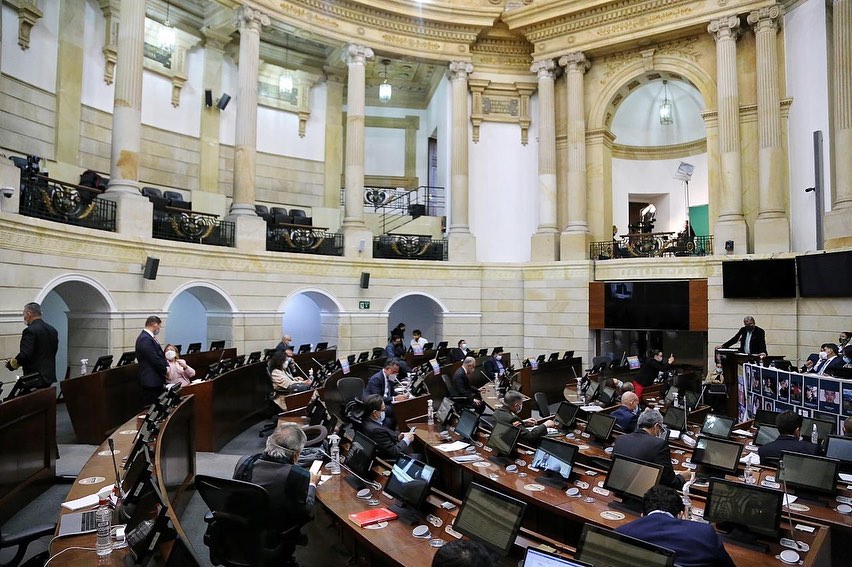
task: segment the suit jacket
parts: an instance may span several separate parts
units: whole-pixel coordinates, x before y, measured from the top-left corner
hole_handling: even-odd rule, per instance
[[[51,383],[56,382],[56,355],[58,348],[58,335],[57,330],[42,319],[38,318],[33,320],[23,331],[20,342],[20,352],[14,357],[23,369],[24,375],[38,372],[46,380]]]
[[[139,379],[142,387],[150,389],[158,388],[162,388],[166,381],[168,366],[163,350],[158,342],[147,330],[143,330],[138,337],[136,341],[135,348],[138,364]]]
[[[635,429],[638,418],[638,414],[634,413],[624,406],[619,406],[609,414],[616,419],[616,422],[623,432],[628,433],[632,433]]]
[[[780,435],[775,440],[758,448],[758,454],[762,464],[767,464],[767,460],[779,460],[783,451],[802,453],[810,455],[816,455],[818,451],[818,445],[805,441],[797,439],[791,435]],[[804,434],[809,435],[810,431]]]
[[[489,379],[493,379],[495,373],[499,373],[502,377],[506,370],[506,365],[503,364],[501,359],[500,364],[504,366],[502,371],[501,371],[496,359],[493,356],[486,359],[483,364],[484,372],[488,375]]]
[[[396,459],[408,449],[408,444],[403,440],[399,440],[396,432],[385,426],[367,417],[362,424],[362,429],[364,434],[376,443],[378,456],[387,459]]]
[[[635,379],[635,381],[645,387],[651,386],[662,370],[664,372],[668,370],[669,366],[665,359],[661,362],[651,357],[644,362],[640,368],[639,373]]]
[[[370,395],[376,394],[382,396],[388,410],[390,409],[393,401],[395,384],[389,381],[382,370],[370,377],[365,387],[364,394],[364,399]]]
[[[660,484],[679,489],[683,486],[683,480],[680,476],[675,474],[671,461],[671,454],[668,444],[665,440],[655,437],[640,429],[631,434],[616,436],[612,454],[625,456],[655,464],[663,465],[663,469]]]
[[[734,563],[724,547],[722,539],[715,530],[712,525],[678,519],[662,513],[654,513],[640,518],[618,528],[614,531],[675,551],[675,564],[681,567],[735,567]]]
[[[463,361],[466,356],[467,356],[466,352],[459,348],[453,348],[450,352],[451,358],[453,362]]]
[[[520,429],[519,442],[531,446],[538,446],[540,439],[547,434],[547,427],[543,424],[538,425],[528,430],[523,424],[523,420],[518,416],[505,407],[499,407],[494,412],[493,416],[496,422],[516,427]]]
[[[479,391],[471,386],[463,366],[462,365],[454,374],[452,378],[453,387],[455,388],[457,397],[466,397],[472,405],[474,399],[481,399],[481,395]]]
[[[826,374],[830,370],[835,368],[839,368],[843,367],[844,363],[842,356],[836,356],[830,359],[821,360],[815,365],[813,369],[813,373]]]
[[[310,485],[310,473],[305,469],[287,462],[282,462],[262,454],[254,463],[247,466],[244,474],[240,475],[238,479],[256,484],[266,489],[269,495],[270,505],[269,525],[279,533],[283,533],[293,528],[299,527],[312,519],[312,511],[315,501],[316,487]],[[242,457],[236,466],[234,477],[238,477],[237,473],[244,462],[257,456]]]
[[[750,347],[750,354],[758,354],[767,352],[765,337],[765,333],[762,328],[755,326],[752,332]],[[749,329],[744,326],[730,339],[721,345],[724,348],[728,348],[739,340],[739,352],[745,352],[745,341]]]

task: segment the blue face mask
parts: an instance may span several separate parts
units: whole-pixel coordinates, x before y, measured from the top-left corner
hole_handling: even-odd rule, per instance
[[[846,364],[850,364],[848,363],[852,362],[852,359],[846,356],[844,356],[843,359]]]
[[[386,416],[386,412],[385,411],[381,411],[383,412],[380,412],[378,419],[379,422],[382,423],[384,422]]]

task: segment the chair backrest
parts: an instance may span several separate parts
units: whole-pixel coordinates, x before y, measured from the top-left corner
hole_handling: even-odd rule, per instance
[[[444,384],[447,391],[450,397],[457,397],[458,394],[450,378],[447,374],[441,374],[442,381]]]
[[[537,392],[533,395],[538,408],[539,413],[541,417],[545,417],[551,415],[547,398],[546,394],[543,392]]]
[[[609,367],[612,362],[612,357],[605,355],[597,356],[592,359],[592,369],[600,373],[604,370]]]
[[[255,209],[256,213],[260,216],[263,216],[269,214],[269,210],[267,206],[265,205],[259,204],[255,204]]]
[[[382,347],[373,347],[372,352],[372,359],[376,359],[381,357],[385,355],[386,353],[385,349]]]
[[[271,207],[270,212],[273,214],[284,215],[284,216],[288,215],[288,212],[286,208],[282,207],[276,207],[278,206],[274,207]]]
[[[162,198],[163,196],[161,191],[159,188],[149,187],[142,187],[141,192],[143,196],[148,197],[155,197]]]
[[[346,377],[338,380],[337,385],[341,395],[343,406],[356,398],[360,398],[363,394],[364,390],[364,379],[357,377]]]
[[[290,215],[294,217],[306,217],[306,211],[299,209],[290,209]]]
[[[175,201],[184,201],[183,196],[181,193],[174,191],[170,191],[168,190],[163,193],[163,196],[166,198]]]

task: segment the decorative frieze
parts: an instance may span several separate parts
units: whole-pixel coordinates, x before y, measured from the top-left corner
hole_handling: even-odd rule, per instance
[[[473,126],[473,142],[478,143],[481,123],[486,122],[519,124],[521,131],[521,143],[525,146],[528,142],[528,133],[531,120],[529,110],[530,97],[536,88],[536,83],[530,82],[498,83],[483,79],[471,79],[469,85],[472,95],[471,121]]]

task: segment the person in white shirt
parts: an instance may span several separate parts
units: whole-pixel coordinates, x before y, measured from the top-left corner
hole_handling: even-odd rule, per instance
[[[419,329],[415,329],[412,333],[413,337],[410,342],[410,347],[414,350],[421,349],[419,350],[424,350],[425,346],[428,341],[426,338],[422,337],[422,333]]]

